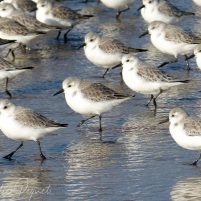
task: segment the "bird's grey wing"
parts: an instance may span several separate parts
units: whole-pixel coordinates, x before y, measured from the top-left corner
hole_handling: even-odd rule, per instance
[[[28,11],[28,12],[32,12],[36,10],[37,9],[36,4],[35,2],[29,0],[25,0],[21,1],[23,0],[19,1],[18,0],[17,4],[19,8],[25,12]]]
[[[192,136],[201,136],[201,119],[197,120],[199,119],[187,118],[186,119],[184,122],[184,130],[185,130],[187,135]]]
[[[167,74],[154,67],[148,66],[148,65],[143,67],[142,66],[139,68],[137,74],[141,77],[147,81],[166,82],[172,82],[177,80],[174,77]]]
[[[66,8],[59,6],[57,6],[53,8],[52,11],[53,16],[57,18],[64,19],[68,19],[73,20],[78,19],[80,15],[76,12],[68,8]]]
[[[123,99],[127,98],[130,96],[123,94],[119,93],[107,87],[100,83],[92,83],[86,87],[82,89],[81,90],[81,91],[86,98],[91,100],[95,102],[102,101]]]
[[[99,47],[101,49],[105,52],[111,54],[120,53],[127,54],[129,53],[129,49],[128,48],[124,46],[124,44],[119,41],[115,39],[106,38],[102,38],[100,42]]]
[[[35,17],[34,17],[23,13],[18,15],[13,16],[16,18],[14,18],[16,22],[17,22],[23,26],[24,26],[28,29],[31,30],[35,30],[33,31],[47,28],[50,28],[48,29],[53,28],[47,25],[42,23],[35,18]]]
[[[22,35],[26,35],[30,33],[27,29],[25,29],[27,28],[14,21],[8,21],[8,23],[0,23],[0,31],[1,31],[9,35],[18,34]]]
[[[166,29],[166,31],[165,36],[166,40],[171,41],[178,43],[182,43],[180,42],[191,44],[200,44],[201,42],[201,38],[194,35],[190,33],[186,32],[183,30],[175,27],[171,25],[168,25]]]
[[[159,7],[159,9],[158,7],[159,11],[169,16],[172,16],[181,17],[185,12],[182,11],[173,5],[169,2],[165,1],[163,1]]]
[[[31,110],[27,108],[17,107],[16,111],[15,112],[15,117],[16,121],[17,121],[24,126],[26,126],[35,128],[39,128],[56,127],[62,127],[63,124],[58,123],[54,121],[50,120],[38,113],[34,112]]]

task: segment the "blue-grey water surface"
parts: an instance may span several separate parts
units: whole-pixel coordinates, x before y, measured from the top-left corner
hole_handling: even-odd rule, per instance
[[[99,140],[98,119],[91,120],[88,124],[77,129],[76,124],[85,117],[73,112],[66,104],[63,94],[55,97],[51,95],[61,88],[61,83],[65,77],[74,76],[98,80],[119,90],[127,89],[121,84],[120,73],[120,68],[108,73],[105,80],[98,77],[105,71],[93,65],[86,59],[82,50],[77,50],[78,45],[82,44],[84,35],[90,31],[94,31],[117,38],[130,46],[137,47],[149,48],[150,52],[139,54],[139,56],[154,65],[158,65],[171,57],[159,53],[150,43],[149,36],[142,39],[137,38],[147,27],[137,10],[142,2],[136,0],[134,7],[127,13],[122,14],[121,22],[115,21],[115,11],[108,9],[101,4],[97,4],[95,0],[85,4],[78,0],[71,0],[64,3],[74,9],[84,8],[83,12],[92,13],[96,16],[80,23],[69,35],[69,40],[67,44],[63,44],[62,38],[59,42],[55,40],[56,33],[54,32],[35,40],[28,46],[32,49],[25,54],[18,52],[16,63],[27,66],[35,66],[34,70],[20,75],[9,84],[14,97],[12,101],[16,104],[29,107],[57,121],[69,123],[69,127],[58,131],[53,135],[46,138],[41,143],[44,152],[48,159],[41,164],[38,148],[35,142],[26,142],[24,147],[15,154],[14,160],[8,161],[1,158],[15,149],[19,143],[8,139],[1,133],[0,138],[0,200],[11,201],[15,200],[54,201],[58,200],[79,201],[163,201],[171,200],[178,201],[193,201],[201,200],[201,164],[197,167],[187,165],[198,157],[199,153],[180,148],[172,139],[168,130],[168,124],[158,125],[161,119],[167,116],[171,108],[179,106],[183,107],[192,115],[201,116],[201,72],[196,67],[195,61],[191,60],[192,69],[188,74],[182,57],[178,63],[169,65],[163,69],[167,72],[193,80],[190,84],[170,90],[159,97],[158,102],[159,106],[156,117],[151,109],[144,106],[148,100],[145,96],[138,94],[132,99],[122,104],[110,112],[103,115],[103,140]],[[201,20],[198,16],[194,19],[189,18],[179,24],[187,30],[201,34]],[[190,0],[170,1],[184,10],[195,11],[197,15],[201,13]],[[0,97],[7,98],[3,91],[4,86],[2,82]]]

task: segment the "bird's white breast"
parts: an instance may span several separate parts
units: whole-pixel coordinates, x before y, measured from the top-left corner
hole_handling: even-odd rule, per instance
[[[92,62],[95,65],[99,67],[107,68],[111,68],[121,63],[122,54],[120,53],[110,54],[103,51],[97,46],[95,47],[86,46],[84,49],[85,50],[85,54],[88,60]]]
[[[127,8],[133,4],[134,0],[101,0],[102,3],[106,6],[113,9],[122,10]]]
[[[158,34],[152,34],[151,37],[151,41],[154,46],[159,50],[164,53],[171,55],[173,55],[176,59],[178,56],[179,55],[186,55],[192,53],[194,49],[197,45],[193,44],[189,44],[178,41],[178,42],[171,41],[167,40],[164,38],[164,34],[156,35]]]
[[[9,138],[15,140],[25,141],[28,140],[32,140],[36,141],[38,139],[42,138],[48,134],[46,133],[52,132],[58,129],[59,129],[59,127],[43,128],[37,128],[25,126],[15,120],[13,115],[11,116],[0,115],[0,128],[3,133]]]
[[[177,22],[177,18],[170,16],[164,14],[159,11],[157,6],[153,7],[149,6],[145,6],[147,7],[142,8],[141,13],[142,16],[146,22],[150,23],[154,21],[160,21],[164,22],[168,24],[175,23]]]
[[[186,149],[193,150],[201,150],[201,136],[188,136],[183,128],[183,125],[178,124],[176,127],[175,124],[171,123],[169,129],[170,129],[170,133],[172,137],[178,145]]]
[[[82,94],[78,92],[76,95],[68,93],[65,93],[65,96],[67,104],[76,112],[85,115],[99,115],[105,112],[109,111],[115,106],[126,100],[126,99],[117,100],[103,101],[98,102],[92,101],[82,96]]]

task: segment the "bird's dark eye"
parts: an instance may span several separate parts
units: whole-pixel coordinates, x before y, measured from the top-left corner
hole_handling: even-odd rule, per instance
[[[42,6],[41,4],[41,7],[45,7],[44,3]]]
[[[94,40],[95,39],[90,39],[90,42],[93,42]]]
[[[5,106],[4,105],[3,109],[7,109],[9,107]]]
[[[172,113],[171,117],[175,117],[174,113],[173,115]]]
[[[72,85],[68,85],[69,89]]]
[[[153,2],[151,1],[147,2],[150,4]]]
[[[2,8],[2,11],[6,11],[5,7],[3,10]]]
[[[201,50],[198,51],[201,52]]]
[[[131,60],[127,59],[126,62],[129,62]]]

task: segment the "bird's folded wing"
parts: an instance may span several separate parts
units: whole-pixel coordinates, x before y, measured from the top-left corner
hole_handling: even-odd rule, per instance
[[[169,82],[178,81],[175,78],[163,72],[156,68],[147,66],[145,67],[141,67],[139,68],[137,73],[139,76],[147,81],[156,82]]]
[[[170,3],[166,1],[165,1],[162,3],[161,4],[158,9],[159,9],[159,11],[169,16],[174,16],[178,17],[182,16],[183,12],[184,11],[182,11]]]
[[[81,90],[81,91],[86,98],[96,102],[103,101],[115,100],[128,98],[130,96],[128,96],[124,94],[119,93],[107,87],[100,83],[93,83],[89,85]]]
[[[17,122],[18,122],[24,126],[26,126],[36,128],[53,127],[58,127],[62,126],[62,125],[54,121],[50,120],[38,113],[34,112],[31,110],[26,108],[18,107],[16,110],[16,114],[15,118]]]
[[[201,38],[190,33],[188,33],[181,29],[174,27],[170,25],[168,25],[166,31],[165,36],[166,40],[171,41],[177,43],[181,43],[181,42],[189,44],[200,44],[201,42]]]
[[[191,118],[187,118],[184,123],[184,130],[185,130],[187,135],[192,136],[201,136],[201,118],[200,120]]]
[[[68,8],[66,8],[59,6],[57,6],[53,8],[52,11],[53,16],[57,18],[64,19],[74,20],[78,18],[79,18],[79,14],[78,14],[74,11]]]
[[[115,39],[106,38],[102,38],[99,45],[99,48],[105,52],[109,54],[113,54],[118,53],[128,54],[129,52],[129,48],[127,48],[124,44],[119,41]]]

